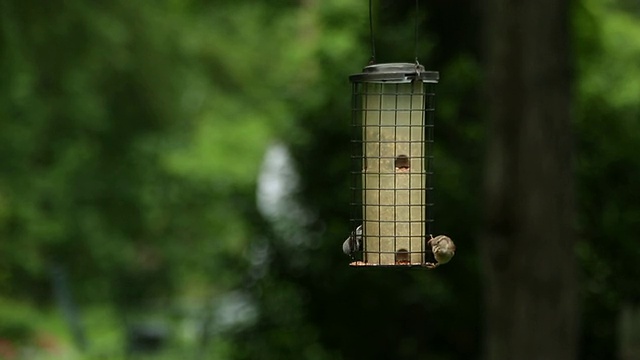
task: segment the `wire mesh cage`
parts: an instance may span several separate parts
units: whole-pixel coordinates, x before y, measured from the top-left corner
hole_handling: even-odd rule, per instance
[[[433,220],[433,156],[435,96],[434,88],[439,78],[439,72],[425,71],[421,65],[408,63],[372,64],[364,68],[362,73],[349,76],[352,84],[351,216],[352,236],[358,236],[359,247],[352,255],[351,266],[421,266],[434,260],[428,244]]]

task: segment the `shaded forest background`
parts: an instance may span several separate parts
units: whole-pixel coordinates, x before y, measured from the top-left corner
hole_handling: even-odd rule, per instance
[[[435,232],[451,235],[459,249],[454,260],[436,271],[351,269],[340,249],[348,230],[350,74],[359,72],[370,59],[367,0],[231,1],[170,0],[150,3],[119,0],[98,4],[78,0],[37,2],[8,0],[0,3],[0,359],[69,359],[129,357],[227,359],[479,359],[484,349],[483,263],[478,250],[484,225],[483,183],[487,143],[492,140],[488,119],[482,1],[421,1],[419,14],[418,58],[427,69],[440,71],[436,116],[436,199]],[[632,0],[578,0],[571,2],[569,39],[573,80],[572,124],[575,190],[580,327],[578,354],[579,359],[640,359],[640,349],[625,358],[640,334],[640,156],[640,7]],[[414,58],[414,2],[379,1],[373,7],[378,62],[412,62]],[[546,324],[531,324],[532,331],[544,331]]]

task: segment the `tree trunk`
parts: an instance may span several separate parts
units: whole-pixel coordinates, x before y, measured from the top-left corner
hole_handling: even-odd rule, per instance
[[[486,229],[480,245],[485,285],[485,356],[486,360],[575,359],[577,351],[578,320],[576,262],[574,254],[574,210],[571,157],[571,82],[569,36],[569,2],[564,0],[486,0],[484,7],[488,113],[490,117],[485,184],[486,204]]]

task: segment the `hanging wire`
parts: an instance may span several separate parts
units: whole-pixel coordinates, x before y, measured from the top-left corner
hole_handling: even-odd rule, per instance
[[[416,68],[419,64],[418,57],[418,38],[419,10],[419,0],[415,0],[415,11],[414,42],[414,49]]]
[[[373,24],[372,5],[372,0],[369,0],[369,21],[370,29],[371,51],[371,57],[369,63],[370,65],[376,63],[375,43],[374,36]]]
[[[419,0],[415,0],[414,38],[414,52],[416,67],[419,65],[418,56],[418,44],[419,22]],[[375,39],[374,35],[373,20],[372,4],[372,0],[369,0],[369,20],[370,30],[371,52],[371,57],[369,63],[370,65],[376,63]]]

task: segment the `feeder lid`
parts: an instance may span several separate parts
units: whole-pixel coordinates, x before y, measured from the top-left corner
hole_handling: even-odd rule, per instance
[[[414,63],[386,63],[384,64],[375,64],[367,66],[364,68],[362,73],[352,75],[349,77],[351,82],[410,82],[418,78],[424,82],[431,83],[437,83],[439,79],[439,72],[435,71],[426,71],[422,65]]]

